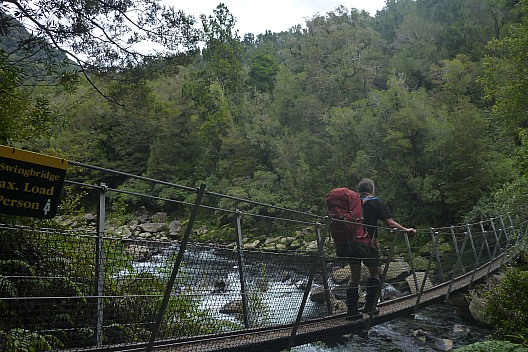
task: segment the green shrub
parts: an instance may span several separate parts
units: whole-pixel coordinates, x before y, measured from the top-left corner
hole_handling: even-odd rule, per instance
[[[485,313],[499,336],[507,338],[516,342],[525,342],[513,336],[521,336],[528,326],[528,271],[522,271],[517,268],[510,268],[506,273],[504,278],[499,285],[491,288],[483,294],[487,302],[485,309]]]
[[[490,341],[480,342],[465,346],[454,349],[454,352],[528,352],[528,348],[526,348],[520,345],[505,341],[498,341],[492,340]]]

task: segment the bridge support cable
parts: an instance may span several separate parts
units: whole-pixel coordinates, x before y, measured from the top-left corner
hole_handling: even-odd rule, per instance
[[[154,344],[159,332],[165,311],[167,307],[173,289],[177,274],[178,274],[189,239],[199,210],[202,199],[204,195],[206,186],[205,184],[201,184],[200,188],[198,189],[195,201],[185,232],[184,236],[180,244],[179,250],[171,275],[167,284],[163,300],[159,309],[158,317],[152,330],[149,342],[146,351],[148,352],[152,351]]]
[[[245,327],[248,328],[252,325],[250,320],[249,313],[248,293],[246,288],[245,269],[245,263],[243,254],[242,239],[241,216],[242,214],[238,208],[236,211],[236,224],[237,240],[236,244],[237,248],[237,256],[238,266],[240,285],[240,293],[241,297],[243,318]]]
[[[96,346],[103,346],[104,303],[104,260],[105,256],[104,251],[104,235],[106,219],[105,217],[106,211],[106,192],[107,188],[105,184],[100,183],[97,211],[97,217],[96,221],[97,225],[96,250],[96,294],[97,298],[96,327]]]

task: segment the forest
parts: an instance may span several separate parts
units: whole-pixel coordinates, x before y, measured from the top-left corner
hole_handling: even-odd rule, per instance
[[[223,3],[197,19],[156,0],[32,0],[0,0],[0,144],[50,155],[97,167],[92,169],[68,168],[67,181],[96,185],[102,182],[115,189],[185,202],[185,197],[176,190],[141,181],[147,178],[189,187],[205,184],[208,190],[241,199],[318,215],[325,215],[325,196],[333,187],[354,187],[366,176],[377,183],[377,195],[385,201],[399,223],[422,229],[468,223],[501,215],[510,216],[516,226],[525,228],[528,205],[528,0],[386,0],[385,7],[374,15],[342,6],[279,32],[237,33],[236,18]],[[84,297],[93,295],[93,277],[78,284],[66,278],[94,274],[93,248],[88,237],[39,236],[35,239],[9,227],[1,229],[0,288],[2,320],[0,350],[18,350],[24,341],[27,351],[52,349],[68,339],[40,335],[55,318],[35,308],[29,316],[10,298],[71,295],[84,298],[73,305],[53,312],[69,333],[90,319]],[[496,329],[503,337],[527,344],[526,309],[526,271],[513,271],[490,297]],[[110,213],[132,216],[139,207],[183,219],[182,209],[133,197],[109,200]],[[152,321],[158,301],[145,309],[132,301],[121,300],[114,313],[138,313],[140,323]],[[158,277],[143,272],[136,290],[160,298],[164,288]],[[130,255],[117,245],[117,262],[104,266],[108,278],[131,263]],[[94,202],[82,199],[83,193],[65,194],[62,203],[94,213]],[[112,311],[104,311],[110,329],[123,328],[123,334],[107,334],[120,342],[138,338],[138,333],[113,324]],[[193,302],[172,295],[173,313],[193,313]],[[264,207],[246,208],[242,201],[238,204],[206,204],[211,207],[236,208],[265,217]],[[126,288],[109,280],[106,290],[119,296],[127,292]],[[82,330],[76,338],[86,338],[86,345],[93,343],[93,327]],[[520,247],[520,265],[526,266],[526,243]],[[0,225],[14,219],[0,214]],[[31,320],[23,330],[17,324],[25,319]],[[96,168],[119,171],[115,173],[98,173]],[[150,337],[150,330],[141,328],[141,333]],[[77,260],[68,261],[62,252]]]
[[[170,27],[162,27],[172,41],[159,41],[175,50],[145,55],[136,60],[126,60],[133,53],[121,45],[119,52],[95,42],[80,13],[89,9],[70,9],[71,29],[50,20],[44,38],[21,27],[24,18],[42,19],[46,13],[8,7],[19,2],[0,2],[0,144],[55,155],[75,161],[188,186],[205,183],[210,190],[273,205],[324,214],[324,196],[331,188],[344,186],[354,189],[361,177],[370,177],[377,183],[377,195],[386,202],[397,220],[416,227],[437,227],[473,220],[510,212],[516,220],[523,220],[527,203],[527,95],[528,2],[513,0],[387,0],[384,8],[375,15],[342,6],[278,33],[240,34],[235,30],[236,18],[223,3],[198,20],[177,12],[165,12]],[[137,191],[147,186],[116,176],[106,179],[82,179],[72,171],[67,178],[85,182],[104,182],[112,187]],[[51,1],[49,12],[59,13],[60,3]],[[134,32],[128,42],[146,38]],[[144,23],[156,23],[150,18],[143,18]],[[138,1],[133,4],[147,4],[153,1]],[[119,32],[117,19],[112,30]]]

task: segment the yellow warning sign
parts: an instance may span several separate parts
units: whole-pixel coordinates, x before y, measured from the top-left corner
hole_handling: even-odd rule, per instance
[[[51,218],[55,216],[60,200],[60,196],[68,165],[67,161],[63,159],[0,145],[0,213],[7,214],[43,218]]]

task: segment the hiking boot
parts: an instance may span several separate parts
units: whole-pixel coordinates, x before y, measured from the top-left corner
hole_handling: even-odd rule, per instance
[[[359,318],[363,315],[359,312],[358,307],[359,294],[358,293],[358,287],[356,286],[349,286],[346,290],[346,298],[347,310],[346,319],[349,320],[354,320]]]
[[[366,285],[366,294],[364,307],[362,309],[363,313],[376,315],[379,314],[379,310],[376,308],[377,300],[377,296],[380,286],[380,280],[376,278],[368,278]]]

